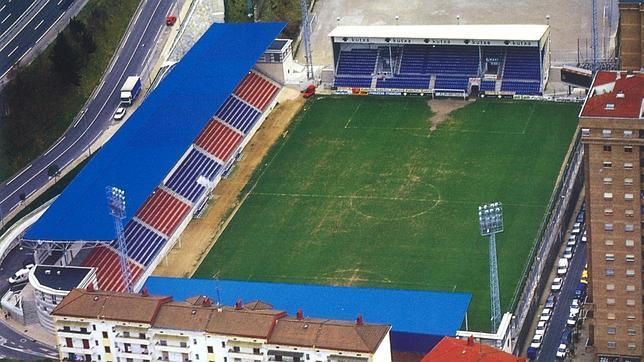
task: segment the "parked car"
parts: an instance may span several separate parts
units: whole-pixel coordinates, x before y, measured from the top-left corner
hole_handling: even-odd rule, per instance
[[[25,282],[28,280],[29,273],[31,269],[32,269],[34,265],[29,263],[26,267],[22,268],[15,272],[13,276],[8,279],[9,284],[13,285],[16,284],[20,283]]]
[[[575,235],[570,235],[569,237],[566,245],[569,246],[573,247],[576,246],[577,238]]]
[[[560,359],[565,359],[565,358],[567,354],[567,345],[565,344],[560,344],[558,348],[556,353],[556,357]]]
[[[572,259],[573,255],[573,247],[569,246],[565,249],[563,256],[564,258],[568,259]]]
[[[571,229],[571,234],[576,235],[580,234],[582,230],[581,231],[582,225],[582,224],[577,222],[577,223],[574,224],[572,230]]]
[[[586,292],[587,286],[587,284],[581,283],[579,283],[575,291],[575,298],[580,299],[582,299]]]
[[[173,15],[171,15],[166,17],[166,25],[168,26],[172,26],[176,23],[177,17]]]
[[[543,338],[543,334],[535,334],[532,339],[530,345],[531,348],[539,349],[541,346]]]
[[[547,322],[543,321],[539,321],[536,329],[535,334],[539,334],[542,335],[544,334],[547,327]]]
[[[554,307],[556,303],[556,297],[554,294],[550,294],[547,299],[545,303],[545,308],[550,308],[550,309],[554,308]]]
[[[576,218],[576,222],[581,223],[583,223],[585,220],[585,210],[580,210]]]
[[[568,266],[568,259],[564,258],[560,258],[558,262],[557,275],[561,276],[566,274]]]
[[[549,308],[544,308],[542,311],[542,312],[539,319],[540,321],[544,321],[548,322],[550,319],[552,312],[553,311]]]
[[[569,311],[570,315],[574,315],[575,317],[579,315],[580,310],[580,306],[578,305],[573,305],[575,304],[571,305],[571,306]]]
[[[114,115],[114,120],[119,120],[123,119],[126,113],[126,108],[122,107],[118,107]]]
[[[586,243],[587,241],[587,231],[585,230],[582,235],[581,240],[582,243]]]
[[[551,290],[554,291],[560,291],[563,283],[563,278],[558,277],[554,279],[552,284],[551,286]]]
[[[574,327],[576,324],[577,320],[577,316],[571,313],[570,313],[566,323],[568,327]]]

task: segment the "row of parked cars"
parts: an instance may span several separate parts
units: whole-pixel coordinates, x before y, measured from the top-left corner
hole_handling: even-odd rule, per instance
[[[587,243],[587,235],[584,224],[585,220],[585,210],[583,205],[577,216],[576,220],[569,234],[563,254],[558,261],[557,268],[557,274],[551,286],[551,290],[541,311],[535,332],[528,351],[528,355],[531,359],[535,358],[542,345],[545,333],[548,328],[558,300],[558,295],[562,288],[569,266],[571,260],[579,243]],[[566,324],[567,326],[561,335],[560,342],[556,352],[557,359],[565,359],[568,353],[568,346],[572,339],[572,329],[576,324],[580,314],[581,306],[581,302],[585,296],[586,286],[587,270],[581,280],[585,283],[580,283],[575,292],[575,297],[569,307],[569,316]]]

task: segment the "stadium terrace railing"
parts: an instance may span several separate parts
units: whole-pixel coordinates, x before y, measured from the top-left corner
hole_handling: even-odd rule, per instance
[[[515,290],[510,310],[514,311],[513,335],[515,339],[514,348],[515,353],[521,352],[528,337],[529,328],[538,308],[540,298],[543,293],[560,247],[564,240],[566,228],[572,216],[583,185],[583,175],[581,168],[584,152],[578,130],[568,152],[565,165],[560,173],[555,189],[551,195],[548,206],[540,227],[520,282]]]

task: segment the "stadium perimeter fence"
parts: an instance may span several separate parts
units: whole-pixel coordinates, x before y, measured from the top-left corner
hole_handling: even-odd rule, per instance
[[[565,166],[560,174],[556,187],[552,194],[533,247],[529,256],[529,261],[524,270],[523,276],[515,291],[510,309],[514,315],[512,327],[515,340],[514,347],[515,354],[521,352],[527,339],[531,323],[538,309],[540,298],[544,291],[558,252],[564,240],[566,228],[574,212],[583,184],[582,160],[584,152],[578,131],[567,155]]]

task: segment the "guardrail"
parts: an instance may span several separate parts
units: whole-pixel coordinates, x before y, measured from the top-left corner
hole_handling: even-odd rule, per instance
[[[544,290],[561,244],[564,239],[566,228],[572,216],[578,198],[583,185],[583,176],[581,169],[584,152],[578,131],[567,155],[565,164],[557,181],[557,185],[552,194],[533,247],[529,256],[529,261],[524,270],[523,277],[515,290],[510,310],[514,311],[513,335],[516,340],[514,350],[516,354],[520,353],[528,336],[530,324],[537,310],[540,297]]]

